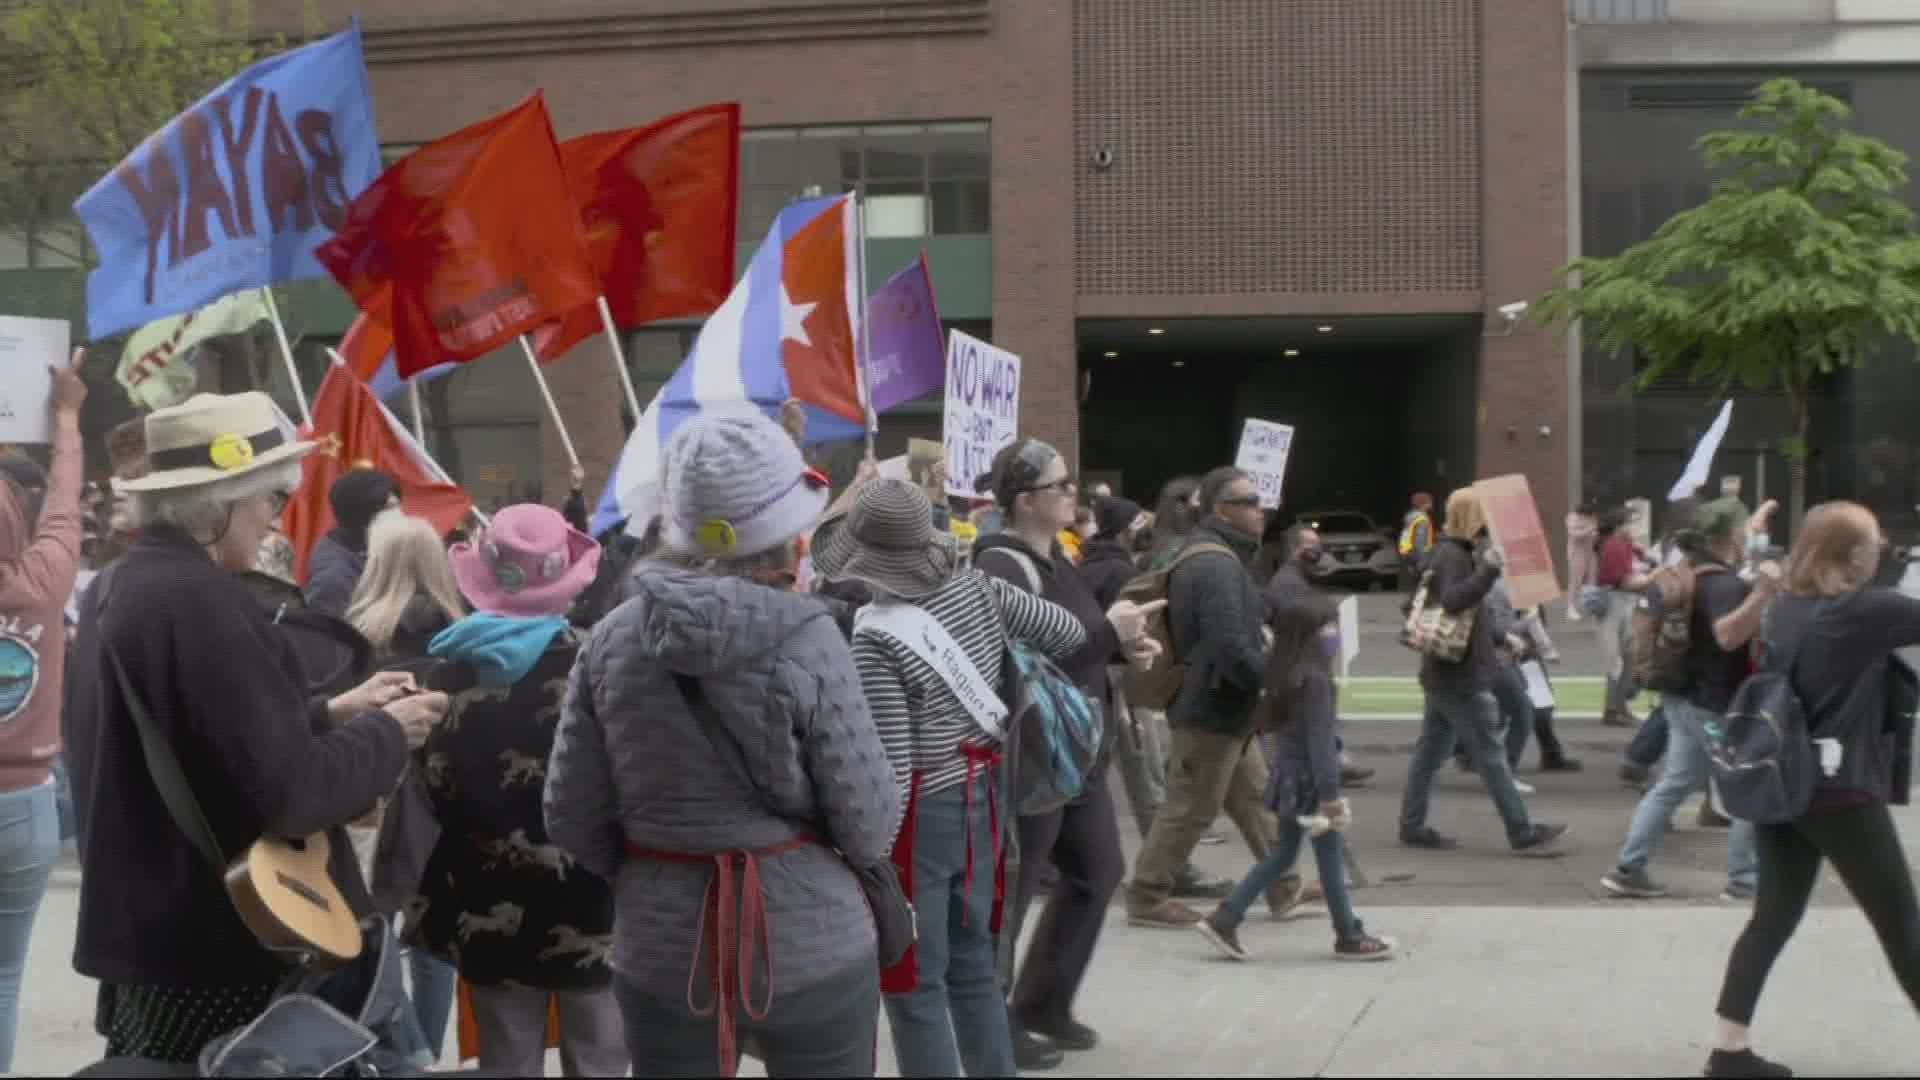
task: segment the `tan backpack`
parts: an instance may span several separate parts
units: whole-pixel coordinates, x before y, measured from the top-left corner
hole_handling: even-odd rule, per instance
[[[1171,607],[1163,607],[1147,618],[1146,634],[1160,643],[1161,651],[1149,669],[1128,668],[1124,688],[1128,704],[1158,709],[1168,708],[1179,692],[1186,672],[1186,665],[1176,657],[1170,630]],[[1223,554],[1238,561],[1238,555],[1222,544],[1201,542],[1186,547],[1165,567],[1133,578],[1122,589],[1120,597],[1140,605],[1168,599],[1171,577],[1182,564],[1199,555],[1211,553]]]

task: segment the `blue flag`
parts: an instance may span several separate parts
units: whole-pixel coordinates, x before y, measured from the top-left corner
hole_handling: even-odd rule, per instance
[[[348,203],[375,179],[382,169],[357,21],[345,32],[259,62],[228,81],[155,133],[76,202],[74,207],[101,259],[87,283],[89,335],[98,338],[198,308],[231,292],[327,275],[312,251],[331,236]]]

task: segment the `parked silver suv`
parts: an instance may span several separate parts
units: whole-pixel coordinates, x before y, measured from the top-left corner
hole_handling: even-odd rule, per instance
[[[1366,514],[1354,511],[1322,511],[1299,514],[1295,523],[1312,527],[1320,536],[1323,552],[1319,561],[1308,567],[1308,577],[1316,585],[1337,585],[1366,590],[1381,586],[1391,589],[1398,578],[1400,562],[1391,532],[1379,526]]]

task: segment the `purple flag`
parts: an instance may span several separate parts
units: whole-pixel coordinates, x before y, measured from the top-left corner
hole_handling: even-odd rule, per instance
[[[941,389],[945,382],[945,354],[941,324],[937,312],[924,252],[917,260],[897,273],[868,299],[868,329],[870,400],[875,414]]]

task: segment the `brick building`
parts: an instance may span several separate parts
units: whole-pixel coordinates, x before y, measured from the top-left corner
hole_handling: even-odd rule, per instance
[[[1296,424],[1289,507],[1363,510],[1392,525],[1411,490],[1447,491],[1482,475],[1526,471],[1550,525],[1559,522],[1578,471],[1578,414],[1564,336],[1501,316],[1499,307],[1536,295],[1570,254],[1570,30],[1564,0],[542,0],[253,0],[261,28],[296,28],[305,5],[330,29],[361,16],[381,137],[395,154],[544,90],[560,136],[642,122],[699,103],[737,99],[745,111],[740,242],[750,252],[780,204],[809,192],[863,188],[869,204],[869,284],[927,249],[943,318],[1023,356],[1022,424],[1145,502],[1164,479],[1230,460],[1245,416]],[[484,500],[559,488],[565,462],[518,353],[501,353],[426,389],[431,446]],[[599,340],[548,370],[596,489],[623,441],[619,392]],[[626,349],[643,398],[673,370],[696,326],[633,328]],[[316,343],[343,329],[351,313],[330,283],[316,283],[294,313]],[[939,428],[938,399],[906,405],[882,419],[881,453]]]

